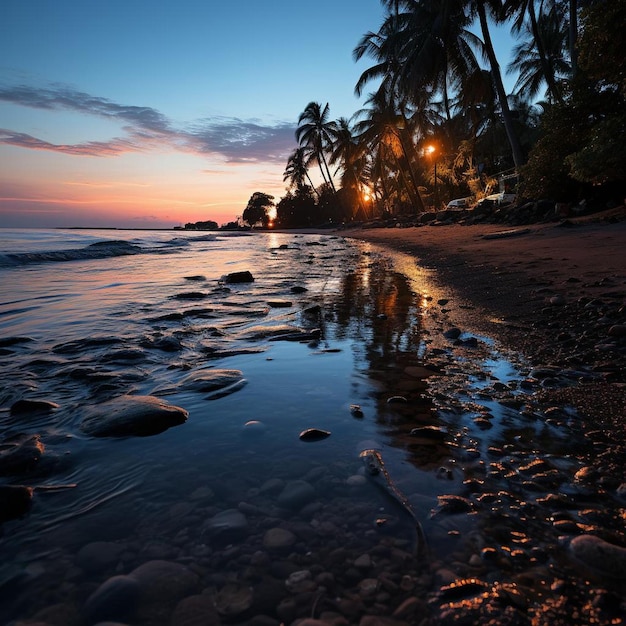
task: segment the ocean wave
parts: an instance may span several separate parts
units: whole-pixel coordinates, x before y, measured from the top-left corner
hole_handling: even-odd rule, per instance
[[[7,267],[33,264],[50,263],[97,259],[139,254],[145,251],[139,246],[123,240],[113,240],[93,243],[82,248],[62,250],[0,254],[0,267]]]

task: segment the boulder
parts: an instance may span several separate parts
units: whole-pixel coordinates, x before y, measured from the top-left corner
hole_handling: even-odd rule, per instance
[[[102,403],[88,410],[86,416],[81,424],[81,430],[87,434],[96,437],[146,436],[158,434],[174,426],[184,423],[188,416],[188,412],[181,408],[170,404],[153,396],[121,396],[110,401]]]

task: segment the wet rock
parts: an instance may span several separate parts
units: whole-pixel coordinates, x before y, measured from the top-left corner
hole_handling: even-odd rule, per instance
[[[328,437],[332,434],[330,433],[332,432],[316,428],[310,428],[301,432],[299,436],[300,440],[307,442],[312,442],[319,441]]]
[[[130,617],[133,612],[140,593],[140,585],[132,576],[118,575],[108,579],[88,598],[82,610],[90,624],[108,620],[123,620]]]
[[[248,437],[254,437],[262,435],[267,432],[267,425],[262,422],[258,420],[250,420],[245,423],[242,430],[242,434]]]
[[[442,495],[438,496],[438,507],[435,513],[450,514],[467,513],[474,510],[474,504],[469,499],[453,494],[451,495]]]
[[[438,442],[446,440],[446,432],[439,427],[435,426],[425,426],[423,427],[418,427],[411,430],[409,434],[412,437],[420,438]]]
[[[272,528],[266,532],[263,538],[263,546],[269,550],[276,550],[280,551],[292,547],[296,542],[296,536],[291,531],[280,528]]]
[[[619,546],[609,543],[598,537],[590,535],[581,535],[573,539],[570,543],[570,551],[574,558],[599,573],[607,577],[623,580],[626,580],[626,547]]]
[[[96,406],[87,411],[87,415],[81,424],[81,430],[87,434],[96,437],[146,436],[158,434],[174,426],[184,423],[188,416],[188,412],[181,408],[170,404],[153,396],[122,396]]]
[[[185,377],[181,382],[180,386],[186,389],[201,392],[210,392],[226,388],[243,380],[243,375],[240,370],[228,369],[208,369],[194,372]]]
[[[39,400],[21,399],[12,404],[10,410],[10,414],[14,416],[37,415],[35,414],[49,413],[59,408],[59,405],[53,402],[44,400]]]
[[[240,272],[235,272],[222,276],[221,281],[228,284],[234,284],[247,283],[254,282],[254,278],[250,271],[238,271]]]
[[[179,293],[174,296],[176,299],[183,300],[198,300],[207,298],[209,296],[205,292],[194,291],[192,292],[183,292]]]
[[[443,333],[443,334],[445,338],[455,340],[459,338],[461,336],[462,332],[458,327],[453,327],[448,329]]]
[[[213,598],[208,595],[193,595],[185,598],[179,602],[172,615],[171,626],[220,626],[221,620],[217,611]]]
[[[44,452],[44,446],[40,439],[39,435],[27,435],[23,434],[17,436],[11,440],[3,442],[0,452],[0,476],[13,476],[25,474],[31,472],[36,468],[42,457]]]
[[[302,593],[314,590],[316,586],[315,582],[312,579],[312,573],[308,570],[302,570],[291,573],[285,582],[285,585],[288,591],[292,593]]]
[[[228,509],[218,513],[204,523],[203,529],[211,538],[221,541],[233,541],[246,536],[248,532],[248,522],[246,516],[240,511],[236,509]]]
[[[99,572],[114,565],[117,561],[124,548],[118,544],[106,541],[98,541],[87,544],[80,549],[76,556],[76,564],[85,571],[91,573]]]
[[[316,495],[315,490],[311,484],[303,480],[295,480],[287,483],[278,497],[278,502],[280,506],[292,509],[299,509],[312,501]]]
[[[372,578],[367,578],[360,581],[358,585],[358,591],[360,596],[364,599],[370,598],[374,597],[380,588],[380,584],[378,579]]]
[[[169,623],[170,615],[181,600],[197,591],[198,583],[198,577],[187,567],[178,563],[161,560],[151,560],[133,570],[129,576],[138,583],[138,594],[135,615],[138,622],[155,624],[160,623]]]
[[[267,305],[271,308],[287,308],[291,307],[293,303],[291,301],[287,300],[269,300],[268,302],[267,300]]]
[[[621,338],[626,337],[626,324],[615,324],[610,327],[607,334],[611,337]]]
[[[455,581],[448,585],[441,587],[439,594],[439,600],[443,602],[448,602],[458,600],[476,595],[484,592],[491,588],[488,584],[476,578],[469,578]]]
[[[222,588],[217,594],[215,600],[215,605],[219,614],[231,619],[242,619],[251,607],[253,603],[254,596],[252,588],[248,586],[235,584],[229,584]]]
[[[29,511],[32,503],[33,489],[29,487],[23,486],[0,485],[0,523],[21,517]]]

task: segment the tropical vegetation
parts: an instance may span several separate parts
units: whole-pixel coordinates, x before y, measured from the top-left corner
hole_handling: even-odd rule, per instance
[[[275,206],[275,224],[286,228],[385,216],[416,215],[441,208],[448,198],[486,195],[502,173],[516,172],[520,177],[519,197],[565,202],[623,200],[626,193],[626,65],[621,43],[626,20],[626,0],[380,0],[386,12],[378,28],[364,34],[353,50],[355,60],[371,60],[355,86],[356,95],[365,95],[365,105],[350,118],[331,119],[330,105],[311,100],[299,117],[295,135],[297,144],[287,161],[283,180],[289,184],[286,194]],[[518,76],[512,94],[504,90],[503,71],[491,40],[493,27],[511,28],[512,60],[505,70]],[[243,221],[268,224],[269,203],[248,205]]]

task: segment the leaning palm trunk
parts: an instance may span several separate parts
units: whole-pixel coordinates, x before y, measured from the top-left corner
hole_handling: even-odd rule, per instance
[[[578,69],[577,53],[576,46],[578,25],[577,14],[577,0],[569,0],[569,44],[570,52],[571,74],[573,79],[577,75]]]
[[[514,128],[511,114],[498,63],[493,46],[489,30],[484,3],[484,0],[478,0],[477,7],[486,51],[490,64],[492,77],[501,108],[503,122],[512,153],[513,160],[516,168],[520,168],[524,162],[523,154],[520,143]]]

